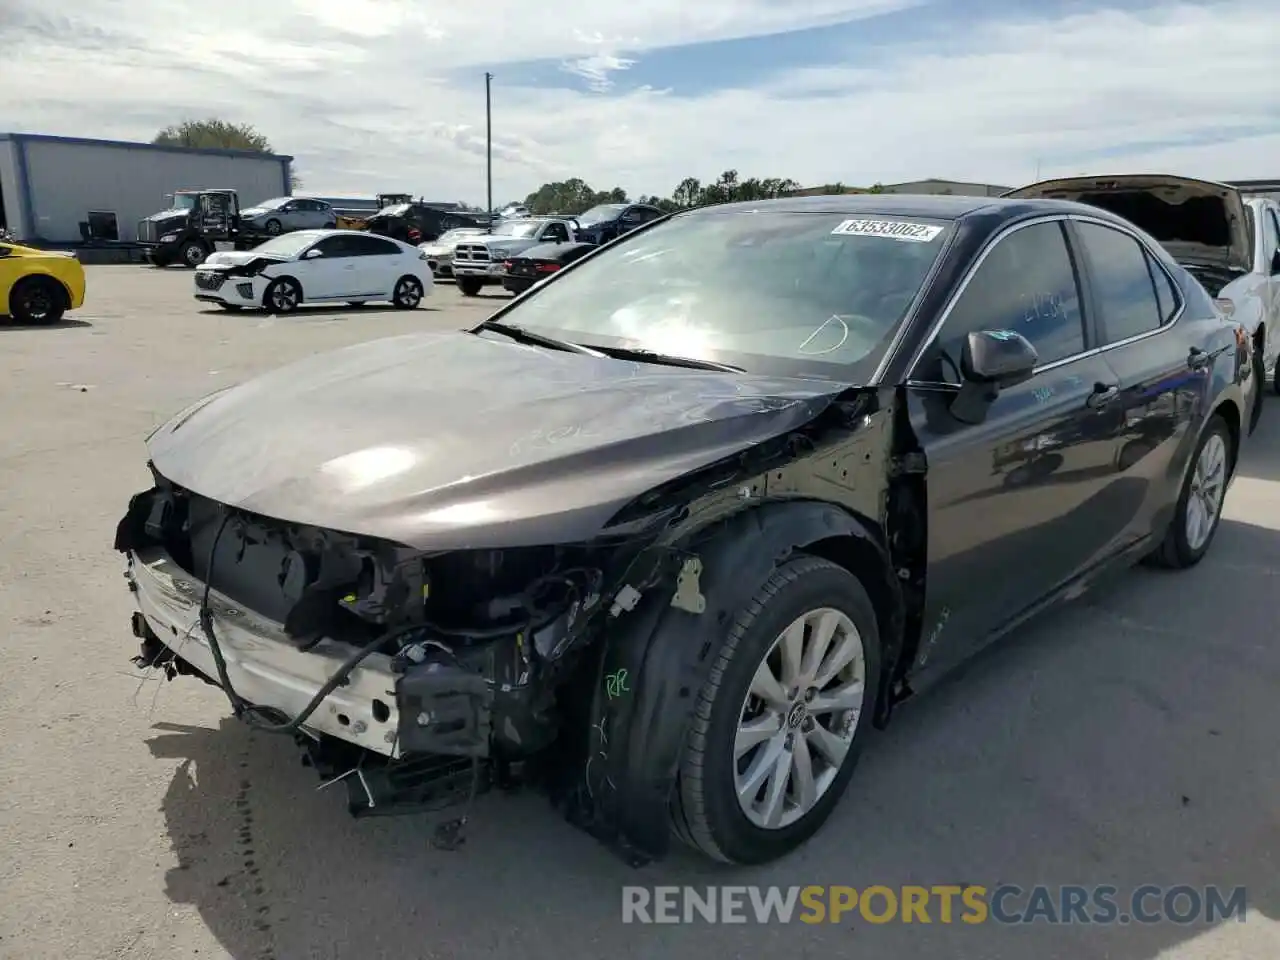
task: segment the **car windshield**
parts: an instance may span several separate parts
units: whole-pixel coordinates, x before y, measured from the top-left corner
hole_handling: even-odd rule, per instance
[[[383,216],[401,216],[408,212],[411,205],[407,203],[401,203],[385,207],[378,211],[376,215]]]
[[[198,195],[189,193],[178,193],[173,196],[172,209],[185,210],[190,210],[196,207],[198,200]]]
[[[818,376],[863,383],[883,356],[944,244],[949,223],[911,218],[745,210],[682,215],[617,243],[544,284],[536,294],[522,299],[500,317],[505,322],[587,345],[624,347],[728,363],[759,373]]]
[[[277,209],[283,206],[292,200],[292,197],[280,197],[264,201],[255,205],[256,207],[269,210]]]
[[[601,222],[613,220],[626,208],[626,204],[605,204],[592,207],[576,218],[580,226],[587,226]]]
[[[517,220],[499,224],[491,231],[494,236],[505,236],[521,238],[525,238],[533,236],[541,225],[540,221],[525,221]]]
[[[281,235],[266,241],[253,248],[251,253],[284,258],[295,257],[326,234],[313,231],[299,231]]]

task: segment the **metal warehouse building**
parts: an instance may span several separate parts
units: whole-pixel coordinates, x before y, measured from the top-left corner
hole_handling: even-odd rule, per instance
[[[290,193],[291,156],[233,150],[184,148],[129,142],[0,132],[0,223],[22,241],[57,245],[79,243],[87,231],[98,239],[134,241],[139,220],[166,207],[165,195],[181,189],[232,188],[238,190],[242,207]]]

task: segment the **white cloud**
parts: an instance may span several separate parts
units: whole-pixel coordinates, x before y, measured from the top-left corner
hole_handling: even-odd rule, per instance
[[[615,72],[624,71],[635,65],[636,60],[620,57],[614,54],[600,53],[562,63],[562,69],[584,79],[589,87],[596,92],[606,92],[612,88],[614,84],[611,74]]]
[[[725,169],[810,182],[870,183],[933,176],[1013,184],[1041,176],[1148,168],[1219,178],[1280,176],[1280,89],[1275,84],[1274,39],[1280,36],[1280,8],[1267,0],[1235,0],[1211,5],[1169,4],[1140,14],[1103,10],[1044,22],[1031,13],[948,32],[941,41],[850,52],[849,67],[794,70],[756,85],[688,98],[677,89],[617,91],[616,79],[654,47],[820,25],[909,3],[892,0],[711,0],[695,6],[670,0],[564,0],[553,8],[503,0],[479,6],[395,0],[296,0],[296,5],[220,0],[215,17],[207,3],[88,0],[8,0],[0,17],[0,116],[17,130],[146,140],[156,129],[183,117],[215,115],[255,124],[281,151],[294,154],[308,190],[337,194],[402,188],[444,199],[484,197],[484,70],[493,71],[495,200],[522,196],[546,180],[579,175],[600,188],[622,185],[633,193],[668,192],[686,175],[709,179]],[[504,86],[502,62],[544,57],[585,79],[581,92]],[[449,82],[459,69],[475,70],[474,83]]]

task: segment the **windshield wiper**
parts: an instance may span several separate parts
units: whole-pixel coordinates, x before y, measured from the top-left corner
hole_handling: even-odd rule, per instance
[[[595,348],[604,355],[618,359],[632,359],[642,362],[695,369],[740,373],[746,373],[745,368],[698,358],[670,355],[639,348],[610,347]]]
[[[551,349],[603,358],[607,355],[597,350],[579,344],[534,333],[520,326],[510,325],[500,321],[485,320],[470,332],[490,331],[504,335],[517,342],[545,347]]]

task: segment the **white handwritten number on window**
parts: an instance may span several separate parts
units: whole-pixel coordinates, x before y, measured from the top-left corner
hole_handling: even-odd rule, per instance
[[[1066,312],[1061,294],[1050,292],[1023,293],[1020,297],[1020,304],[1023,322],[1028,324],[1039,321],[1066,319]]]

